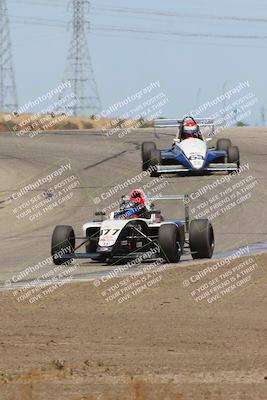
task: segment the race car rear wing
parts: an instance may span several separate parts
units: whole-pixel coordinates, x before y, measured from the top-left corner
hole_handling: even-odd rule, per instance
[[[180,127],[181,123],[185,120],[181,119],[157,119],[155,120],[154,121],[154,127],[157,128],[177,127]],[[214,120],[210,118],[194,118],[195,122],[200,126],[207,126],[214,127]]]
[[[180,128],[181,124],[183,123],[185,119],[158,119],[154,120],[154,129],[159,128],[170,128],[175,127]],[[214,136],[215,132],[215,127],[214,120],[211,118],[194,118],[194,121],[201,127],[211,128],[211,135],[207,135],[210,136]],[[156,133],[156,137],[158,137],[159,136],[157,132]]]
[[[189,225],[190,221],[189,212],[189,205],[190,201],[189,196],[188,194],[182,195],[163,195],[159,194],[158,196],[146,196],[146,200],[150,203],[152,203],[155,201],[160,201],[173,200],[182,201],[184,204],[184,208],[185,216],[184,220],[186,228],[186,232],[189,232]],[[124,196],[122,197],[126,200],[130,200],[130,196]]]
[[[184,205],[185,218],[184,220],[185,222],[186,232],[189,232],[190,217],[189,216],[189,205],[190,201],[188,193],[184,195],[162,195],[154,196],[150,197],[150,196],[147,197],[150,202],[157,201],[171,200],[175,200],[182,201]]]

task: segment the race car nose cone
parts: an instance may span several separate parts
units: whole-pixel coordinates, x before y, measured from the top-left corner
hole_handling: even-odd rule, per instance
[[[203,167],[204,161],[203,159],[198,159],[194,160],[191,160],[192,166],[196,169],[201,169]]]
[[[98,252],[108,253],[106,252],[110,253],[111,253],[111,252],[113,248],[112,246],[98,246],[97,251]]]

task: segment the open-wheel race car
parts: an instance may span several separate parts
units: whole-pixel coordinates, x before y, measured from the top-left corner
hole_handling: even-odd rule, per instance
[[[90,259],[102,262],[112,262],[116,260],[124,261],[141,257],[146,254],[150,254],[153,259],[162,258],[169,263],[177,263],[182,255],[191,253],[193,259],[202,258],[211,258],[214,250],[214,234],[212,224],[206,219],[189,220],[189,195],[169,195],[157,197],[148,197],[139,189],[135,189],[130,196],[124,196],[121,201],[121,206],[116,212],[112,212],[107,219],[103,212],[95,212],[97,219],[86,223],[82,227],[83,237],[75,237],[74,229],[70,226],[60,225],[55,227],[52,237],[52,256],[55,264],[59,265],[73,259]],[[184,218],[165,219],[159,210],[155,210],[155,201],[184,201]],[[85,253],[77,252],[83,246],[85,246]],[[78,239],[81,243],[76,245]]]
[[[222,138],[218,139],[215,148],[209,148],[207,143],[212,137],[206,137],[200,130],[200,126],[207,130],[211,128],[213,137],[214,133],[214,122],[212,119],[204,118],[195,119],[189,116],[182,119],[159,119],[154,121],[154,125],[155,129],[167,128],[174,127],[178,128],[177,134],[170,149],[164,150],[158,150],[154,142],[144,142],[142,145],[142,167],[143,171],[150,170],[151,177],[166,173],[189,174],[209,174],[215,172],[224,171],[230,173],[239,169],[240,165],[240,161],[239,150],[237,146],[232,146],[231,140]]]

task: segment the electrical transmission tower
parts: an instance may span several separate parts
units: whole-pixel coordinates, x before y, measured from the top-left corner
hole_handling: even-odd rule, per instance
[[[75,116],[80,115],[90,115],[99,112],[101,108],[101,103],[96,82],[94,78],[94,73],[90,56],[87,38],[88,28],[90,27],[86,15],[89,10],[90,2],[86,0],[72,0],[73,17],[71,22],[72,30],[72,36],[67,58],[67,65],[64,77],[64,82],[70,82],[72,91],[76,97],[76,103],[70,106],[66,106],[67,111]]]
[[[0,0],[0,112],[5,112],[16,111],[18,107],[17,94],[13,64],[11,46],[11,41],[9,27],[9,21],[6,0]]]

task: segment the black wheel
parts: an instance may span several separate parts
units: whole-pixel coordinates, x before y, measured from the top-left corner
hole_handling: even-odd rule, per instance
[[[174,224],[164,224],[160,226],[159,231],[158,238],[162,253],[163,258],[168,262],[171,263],[175,263],[179,262],[181,255],[181,248],[180,244],[179,231],[176,225]]]
[[[231,140],[229,139],[224,139],[222,138],[217,140],[216,149],[221,151],[224,150],[222,151],[227,151],[230,146],[231,148]]]
[[[153,150],[151,151],[149,167],[151,167],[150,177],[155,177],[159,176],[158,172],[156,171],[156,167],[157,165],[161,165],[161,154],[160,150]]]
[[[232,146],[230,147],[229,147],[227,152],[228,160],[229,163],[236,163],[238,168],[240,167],[240,161],[239,148],[236,146]]]
[[[213,228],[211,224],[208,219],[197,219],[191,221],[190,225],[189,234],[189,240],[191,253],[193,259],[206,258],[211,258],[213,254],[214,248],[214,235]]]
[[[148,169],[150,161],[151,156],[151,151],[156,150],[156,144],[153,142],[146,142],[142,143],[142,149],[141,153],[142,157],[142,170],[145,171]]]
[[[64,259],[64,255],[73,253],[75,248],[75,236],[73,228],[71,226],[61,225],[55,227],[52,237],[51,246],[51,253],[55,265],[60,265],[69,260],[65,258]]]

